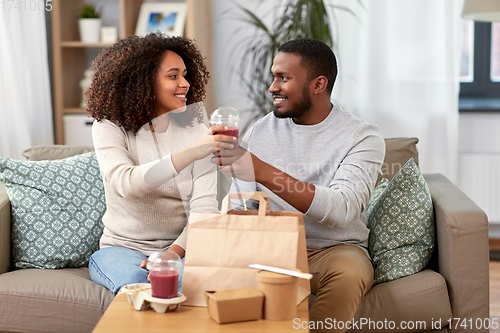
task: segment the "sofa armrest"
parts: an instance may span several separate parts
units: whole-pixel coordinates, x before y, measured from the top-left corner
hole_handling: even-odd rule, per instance
[[[4,185],[0,183],[0,275],[10,270],[11,260],[11,207],[9,198],[7,194],[6,189]]]
[[[489,249],[488,220],[486,214],[469,198],[444,176],[440,174],[424,174],[430,190],[434,207],[436,220],[436,230],[439,272],[446,280],[449,292],[453,318],[467,319],[472,318],[472,320],[489,318]]]

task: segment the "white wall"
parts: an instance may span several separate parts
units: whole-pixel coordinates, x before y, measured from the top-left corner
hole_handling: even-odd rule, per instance
[[[469,112],[465,113],[460,113],[459,122],[459,152],[464,153],[468,153],[472,152],[477,153],[500,153],[500,112],[482,113],[476,113]]]
[[[226,106],[230,106],[242,111],[249,106],[250,101],[237,75],[232,75],[231,66],[238,64],[238,61],[242,56],[241,48],[238,53],[238,48],[243,44],[242,40],[252,35],[254,31],[249,24],[244,23],[241,19],[242,15],[242,10],[231,0],[212,0],[213,42],[213,67],[211,80],[214,85],[214,107]],[[238,5],[258,14],[264,20],[266,24],[271,25],[272,21],[272,9],[273,1],[237,1]]]
[[[459,160],[462,161],[460,157],[476,155],[482,158],[482,160],[493,165],[497,161],[500,156],[500,112],[492,112],[490,113],[461,113],[459,119]],[[459,173],[462,181],[457,185],[480,206],[485,211],[489,218],[490,224],[490,238],[500,238],[500,222],[497,211],[499,210],[500,202],[498,202],[500,185],[500,170],[494,171],[494,169],[483,165],[479,170],[491,170],[486,172],[491,174],[476,174],[475,170],[467,169],[465,164],[459,166]],[[471,180],[477,182],[474,189],[467,183]]]

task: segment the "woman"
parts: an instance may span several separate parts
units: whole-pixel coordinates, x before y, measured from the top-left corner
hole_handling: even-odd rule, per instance
[[[207,156],[223,148],[232,148],[236,138],[211,133],[223,128],[208,129],[203,123],[203,109],[201,103],[206,93],[205,87],[209,77],[202,55],[191,40],[180,37],[167,37],[159,33],[153,33],[143,37],[133,36],[123,39],[101,53],[93,63],[92,69],[96,71],[88,93],[87,111],[95,120],[92,129],[94,145],[104,183],[107,209],[102,219],[105,227],[100,242],[100,249],[90,257],[89,268],[92,280],[108,288],[115,294],[126,284],[147,282],[148,271],[139,266],[152,252],[170,250],[184,258],[187,233],[187,219],[190,211],[217,211],[215,168]]]

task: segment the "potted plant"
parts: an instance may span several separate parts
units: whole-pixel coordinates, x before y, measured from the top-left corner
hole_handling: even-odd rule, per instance
[[[87,42],[91,43],[95,42],[99,42],[100,30],[102,23],[100,18],[101,14],[99,10],[93,4],[87,3],[80,9],[79,22],[80,36],[82,42]]]
[[[272,110],[272,96],[267,92],[273,80],[270,70],[274,58],[280,45],[285,41],[297,38],[312,38],[322,41],[335,50],[337,46],[337,36],[335,32],[337,25],[335,10],[345,11],[357,18],[354,11],[346,6],[333,4],[331,0],[277,0],[274,12],[278,13],[271,26],[266,25],[262,19],[255,13],[237,4],[239,14],[232,18],[244,22],[255,29],[255,34],[247,38],[236,46],[231,52],[241,51],[243,55],[242,59],[234,58],[237,62],[231,64],[232,74],[237,76],[242,82],[252,103],[249,109],[242,111],[252,113],[248,123],[244,127],[243,132],[256,120]],[[362,0],[352,1],[362,7],[365,8]]]

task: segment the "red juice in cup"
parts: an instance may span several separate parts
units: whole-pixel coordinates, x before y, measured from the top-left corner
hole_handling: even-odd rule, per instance
[[[150,278],[152,290],[152,296],[157,298],[161,298],[165,299],[177,297],[178,290],[179,272],[175,270],[161,270],[157,271],[151,271]]]
[[[150,267],[147,266],[150,272],[150,279],[152,292],[152,296],[156,298],[164,298],[162,299],[174,298],[178,296],[179,276],[182,267],[182,263],[181,259],[177,253],[171,250],[164,252],[158,252],[152,253],[148,259],[148,264]]]
[[[239,113],[236,109],[229,107],[220,107],[213,112],[211,116],[209,121],[211,126],[225,126],[229,128],[227,130],[217,131],[213,133],[215,134],[226,135],[236,137],[238,140],[239,132],[239,126],[240,118]]]
[[[239,128],[235,127],[230,127],[226,130],[218,131],[217,130],[214,134],[224,135],[236,137],[236,139],[238,139],[239,133]]]

